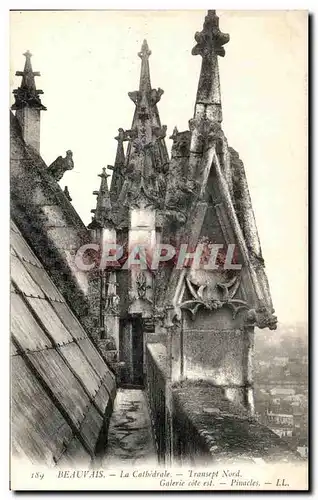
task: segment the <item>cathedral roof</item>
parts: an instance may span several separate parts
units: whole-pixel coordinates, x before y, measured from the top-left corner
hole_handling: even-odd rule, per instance
[[[87,467],[95,455],[96,444],[107,413],[111,412],[115,388],[114,376],[96,349],[85,331],[65,301],[63,296],[14,223],[11,222],[11,372],[12,382],[11,395],[12,443],[13,459],[26,459],[44,466],[65,466],[80,462]]]
[[[17,118],[11,113],[10,143],[11,151],[10,185],[11,207],[11,214],[26,240],[36,253],[51,275],[57,286],[62,290],[74,309],[76,314],[83,315],[89,306],[87,299],[88,281],[88,273],[79,269],[75,262],[76,251],[84,244],[90,242],[90,234],[71,203],[54,177],[50,175],[48,167],[38,152],[24,142]],[[88,317],[86,327],[90,328]]]
[[[13,459],[21,459],[51,466],[59,465],[64,466],[80,462],[88,466],[95,455],[97,442],[106,419],[110,416],[115,393],[115,377],[96,348],[91,336],[96,330],[87,293],[89,284],[87,274],[76,266],[75,256],[80,246],[91,241],[89,233],[70,201],[68,193],[63,191],[38,152],[24,142],[20,126],[16,117],[11,112],[11,167],[10,172],[11,216],[14,221],[11,225],[11,299],[12,361],[11,365],[12,383],[12,443]],[[65,159],[60,156],[59,165],[63,172]]]

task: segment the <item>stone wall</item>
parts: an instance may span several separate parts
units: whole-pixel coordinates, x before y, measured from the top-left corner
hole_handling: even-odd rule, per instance
[[[183,370],[183,378],[191,380],[206,380],[214,385],[223,387],[228,398],[241,404],[253,406],[249,395],[252,385],[251,359],[253,348],[253,334],[243,327],[242,321],[239,315],[233,320],[231,309],[225,306],[219,310],[213,312],[201,309],[193,320],[188,312],[184,313],[182,340]]]
[[[146,347],[146,387],[152,425],[154,438],[158,455],[159,462],[163,463],[165,459],[166,441],[165,425],[166,415],[166,405],[165,401],[166,379],[165,367],[166,359],[166,351],[163,345],[159,343],[155,344],[148,344]]]
[[[213,459],[213,463],[256,463],[260,458],[265,462],[272,462],[276,463],[300,461],[300,457],[288,448],[287,444],[268,428],[258,423],[242,405],[229,401],[223,389],[215,387],[211,383],[204,382],[184,381],[174,386],[173,391],[174,423],[174,459],[181,464],[208,465]]]
[[[170,385],[167,369],[167,351],[163,344],[147,344],[146,353],[147,393],[152,423],[159,459],[166,464],[200,466],[215,463],[256,463],[260,458],[265,462],[288,462],[299,461],[300,457],[288,448],[285,442],[268,428],[258,423],[245,406],[237,401],[231,401],[228,396],[226,388],[216,386],[209,380],[184,380]],[[168,409],[168,403],[169,389],[171,393],[172,405]],[[172,408],[172,419],[167,418],[167,411]],[[172,446],[172,457],[169,456],[168,446]],[[168,429],[167,424],[172,422],[172,429]]]

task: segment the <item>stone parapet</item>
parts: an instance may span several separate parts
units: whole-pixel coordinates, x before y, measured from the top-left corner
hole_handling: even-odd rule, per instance
[[[301,458],[289,448],[288,445],[269,429],[256,421],[243,406],[231,402],[225,397],[223,389],[215,387],[205,381],[199,382],[184,381],[173,386],[174,426],[174,457],[182,463],[190,461],[198,465],[211,462],[218,463],[239,463],[243,462],[258,463],[260,459],[267,463],[298,462]]]
[[[265,426],[260,424],[243,405],[232,401],[227,397],[225,388],[217,387],[205,380],[185,380],[172,384],[173,461],[182,464],[207,465],[211,463],[259,463],[260,460],[266,463],[297,462],[301,460],[300,456],[293,452],[282,439]],[[166,389],[168,379],[166,347],[162,343],[147,344],[147,392],[158,455],[163,461],[166,451],[165,428],[164,423],[167,410]]]

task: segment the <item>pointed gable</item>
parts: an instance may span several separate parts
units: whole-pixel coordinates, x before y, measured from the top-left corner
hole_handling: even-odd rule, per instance
[[[172,136],[173,144],[169,175],[169,187],[166,198],[167,216],[163,233],[167,235],[165,241],[169,242],[169,235],[174,235],[174,240],[186,244],[193,249],[199,244],[223,244],[226,248],[230,245],[235,245],[237,264],[242,266],[242,271],[236,273],[240,281],[240,287],[236,289],[236,297],[245,302],[247,309],[251,309],[251,323],[261,327],[276,328],[277,318],[273,315],[274,311],[272,303],[257,229],[243,163],[236,152],[229,147],[221,125],[222,121],[221,95],[218,62],[218,56],[225,56],[223,45],[229,41],[229,35],[222,33],[219,28],[219,18],[214,11],[208,11],[202,31],[195,34],[196,45],[192,51],[192,55],[201,55],[202,61],[193,119],[189,122],[190,131],[179,133],[176,128]],[[180,287],[180,279],[184,280],[187,273],[183,270],[174,269],[171,274],[170,281],[166,291],[166,304],[182,302],[182,293],[186,293],[187,286]]]

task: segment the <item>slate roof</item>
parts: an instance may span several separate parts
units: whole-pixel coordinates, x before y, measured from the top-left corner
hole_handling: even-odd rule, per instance
[[[11,375],[12,384],[11,393],[12,450],[13,458],[25,459],[48,466],[75,463],[89,463],[94,456],[101,431],[107,426],[115,395],[115,377],[107,366],[42,265],[29,246],[15,224],[11,222]]]

